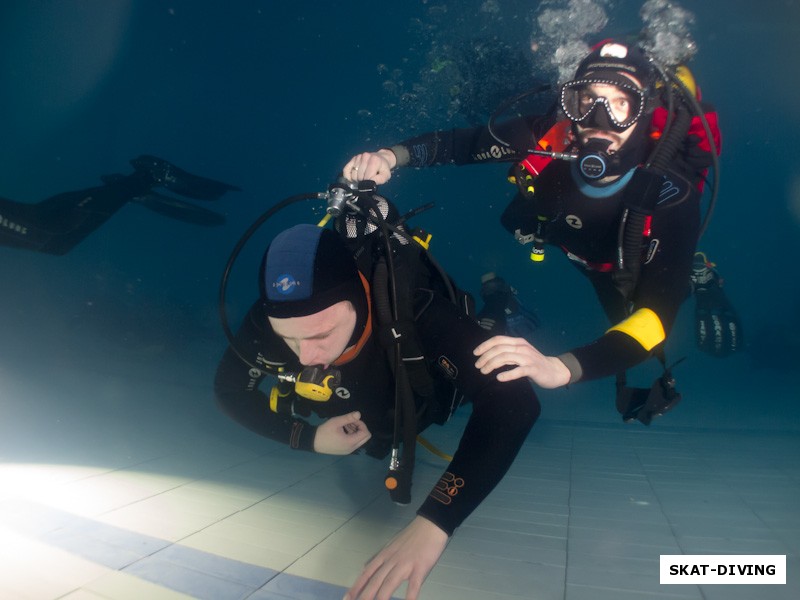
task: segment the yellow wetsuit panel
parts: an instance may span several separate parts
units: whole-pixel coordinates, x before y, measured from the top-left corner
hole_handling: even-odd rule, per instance
[[[636,340],[645,350],[649,351],[664,340],[666,336],[663,326],[659,318],[655,312],[647,308],[640,308],[625,320],[610,328],[607,332],[616,331],[622,332]]]

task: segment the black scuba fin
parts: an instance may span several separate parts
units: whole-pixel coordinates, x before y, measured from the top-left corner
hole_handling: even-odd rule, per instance
[[[635,388],[626,386],[624,376],[618,376],[617,383],[617,393],[616,402],[617,410],[621,413],[623,421],[627,423],[638,420],[645,425],[650,425],[654,417],[661,416],[672,409],[680,402],[682,397],[675,387],[675,381],[671,371],[674,366],[664,369],[663,374],[655,380],[650,388]],[[684,359],[680,359],[676,364]]]
[[[240,188],[221,182],[189,173],[162,159],[151,155],[143,155],[130,161],[131,164],[137,172],[146,172],[154,179],[155,184],[182,196],[199,200],[217,200],[229,191],[240,191]]]
[[[167,217],[201,226],[217,226],[225,223],[225,218],[222,214],[184,202],[176,198],[159,194],[154,192],[132,199],[145,207]]]
[[[661,416],[676,406],[681,401],[681,394],[674,387],[674,380],[663,377],[656,379],[651,388],[626,388],[623,398],[627,400],[627,404],[618,396],[617,406],[624,422],[628,423],[638,420],[645,425],[650,425],[653,418]]]
[[[616,401],[616,406],[618,411],[622,416],[622,420],[627,423],[633,422],[637,417],[640,410],[645,406],[650,392],[649,388],[618,387]]]

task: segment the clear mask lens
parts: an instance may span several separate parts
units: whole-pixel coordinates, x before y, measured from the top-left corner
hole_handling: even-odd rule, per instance
[[[608,122],[616,129],[625,129],[635,123],[641,115],[644,109],[644,99],[642,91],[632,84],[624,85],[614,81],[598,79],[584,79],[570,82],[563,85],[561,91],[561,107],[568,118],[574,122],[590,126],[597,117],[596,112],[601,110],[605,112]]]

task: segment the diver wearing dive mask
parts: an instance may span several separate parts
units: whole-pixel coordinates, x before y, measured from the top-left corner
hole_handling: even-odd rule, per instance
[[[574,123],[587,127],[621,132],[635,123],[643,113],[645,104],[644,92],[634,85],[632,81],[626,82],[620,81],[622,77],[611,79],[590,78],[571,81],[561,87],[561,106],[568,118]]]
[[[526,377],[543,388],[617,375],[659,353],[689,292],[689,278],[701,225],[701,194],[707,169],[714,164],[720,141],[716,114],[711,106],[700,104],[695,85],[679,85],[668,70],[652,61],[639,46],[607,39],[595,46],[577,68],[573,79],[559,88],[559,111],[494,119],[485,127],[434,131],[409,138],[392,146],[352,157],[343,170],[365,179],[380,177],[384,183],[395,168],[511,162],[508,178],[519,191],[501,214],[501,224],[522,244],[532,244],[531,261],[543,262],[546,247],[557,247],[589,280],[612,326],[590,342],[555,356],[545,356],[534,346],[519,340],[507,349],[507,339],[476,349],[481,368],[490,371],[506,359],[516,377]],[[672,406],[673,402],[643,413],[642,423]],[[675,396],[664,391],[666,401]]]
[[[584,180],[591,184],[602,184],[623,175],[641,163],[648,149],[647,138],[647,119],[641,118],[651,112],[649,100],[652,88],[652,69],[646,57],[632,49],[626,48],[617,52],[625,58],[609,65],[608,58],[614,59],[616,44],[608,44],[601,61],[592,54],[579,66],[575,79],[562,85],[560,92],[560,104],[563,112],[572,123],[572,130],[579,146],[577,171]]]

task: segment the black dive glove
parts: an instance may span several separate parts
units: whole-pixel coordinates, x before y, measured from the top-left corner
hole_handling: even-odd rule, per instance
[[[717,357],[724,357],[739,350],[742,345],[742,329],[739,317],[722,289],[722,280],[715,269],[715,265],[708,261],[704,253],[698,251],[695,255],[691,276],[696,304],[695,315],[695,334],[697,346],[703,351]]]

